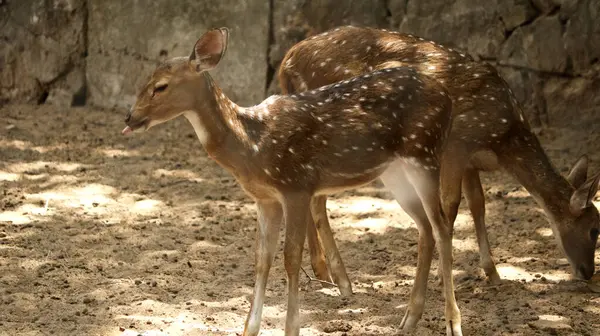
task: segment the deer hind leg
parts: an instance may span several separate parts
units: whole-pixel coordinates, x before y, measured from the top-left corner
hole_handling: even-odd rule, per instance
[[[327,196],[322,195],[320,196],[315,196],[311,201],[311,212],[313,216],[313,224],[316,229],[327,258],[334,281],[338,286],[342,296],[348,296],[352,295],[352,287],[343,262],[338,250],[328,219],[326,206]]]
[[[317,279],[328,282],[332,282],[325,255],[323,250],[324,250],[321,238],[317,230],[317,222],[319,214],[315,214],[313,210],[312,217],[314,219],[307,224],[307,237],[312,269]],[[313,200],[311,203],[315,201]]]
[[[480,263],[491,284],[497,285],[501,283],[501,280],[494,263],[492,256],[485,223],[485,198],[478,171],[475,169],[466,169],[463,177],[462,184],[466,200],[471,212],[475,227],[480,255]]]
[[[462,336],[461,323],[461,315],[455,298],[452,272],[453,256],[452,246],[453,226],[453,221],[456,216],[458,205],[460,201],[460,188],[464,164],[451,164],[460,160],[454,160],[445,166],[443,160],[439,176],[437,170],[426,171],[418,167],[407,166],[406,172],[409,179],[419,196],[432,227],[438,249],[443,282],[443,289],[445,300],[445,309],[446,331],[447,335]],[[449,190],[455,193],[449,195]],[[455,176],[454,180],[449,178]],[[450,212],[450,216],[445,215]]]
[[[307,224],[311,219],[310,206],[311,196],[303,193],[292,193],[284,195],[284,218],[286,227],[284,251],[284,262],[287,275],[288,289],[288,300],[285,333],[286,336],[298,336],[300,329],[299,302],[298,294],[299,288],[299,275],[302,259],[302,255],[307,228]]]
[[[408,180],[400,163],[394,163],[393,168],[386,171],[381,177],[382,181],[395,198],[404,211],[414,220],[417,226],[419,234],[418,245],[417,270],[407,309],[400,325],[405,331],[413,330],[423,313],[426,296],[427,284],[435,244],[432,233],[431,226],[418,194]]]
[[[277,246],[279,230],[283,215],[282,208],[278,201],[258,201],[258,218],[257,245],[255,253],[256,265],[256,277],[254,291],[254,295],[249,314],[246,320],[243,336],[255,336],[259,333],[266,286],[270,268],[273,261]]]

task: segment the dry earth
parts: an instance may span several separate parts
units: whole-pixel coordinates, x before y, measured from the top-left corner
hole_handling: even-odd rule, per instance
[[[1,109],[0,148],[0,335],[234,335],[241,332],[252,291],[256,208],[227,173],[207,158],[186,120],[178,120],[133,137],[121,137],[123,113],[85,109],[59,109],[48,106],[6,106]],[[472,221],[462,206],[456,229],[455,246],[456,293],[463,316],[465,335],[600,335],[600,296],[589,291],[584,283],[569,280],[568,265],[557,247],[543,213],[528,194],[506,174],[485,174],[488,227],[495,257],[505,284],[498,287],[488,286],[479,267]],[[383,190],[371,186],[333,197],[328,205],[333,228],[357,294],[342,300],[334,289],[323,289],[303,275],[302,306],[302,335],[397,335],[414,275],[417,250],[415,225]],[[540,134],[544,145],[562,173],[581,154],[589,151],[595,163],[599,162],[598,135],[589,131],[547,129]],[[280,251],[270,275],[261,335],[283,335],[285,308],[285,275]],[[413,335],[444,335],[442,293],[431,275],[425,313]],[[304,268],[310,272],[309,261],[305,253]],[[437,274],[435,261],[432,274]]]

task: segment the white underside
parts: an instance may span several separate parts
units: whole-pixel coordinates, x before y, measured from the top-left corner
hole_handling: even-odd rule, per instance
[[[208,133],[205,127],[202,123],[198,115],[193,111],[187,111],[183,113],[183,114],[193,127],[196,134],[198,138],[203,145],[205,145],[208,139]]]

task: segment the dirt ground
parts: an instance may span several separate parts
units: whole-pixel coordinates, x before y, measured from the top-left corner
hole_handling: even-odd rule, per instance
[[[89,109],[61,109],[49,106],[5,106],[0,114],[0,335],[234,335],[241,332],[251,296],[254,277],[255,206],[230,176],[207,157],[188,123],[180,119],[157,127],[150,132],[129,137],[120,136],[124,113]],[[600,295],[592,293],[584,283],[570,280],[569,267],[557,247],[543,213],[527,192],[505,173],[484,174],[487,203],[487,221],[494,255],[505,283],[496,287],[487,284],[480,269],[473,226],[463,204],[456,226],[455,249],[456,292],[466,335],[600,335]],[[371,186],[333,197],[328,204],[333,229],[356,292],[349,300],[340,298],[336,289],[327,289],[303,276],[302,305],[302,335],[397,335],[414,276],[417,251],[415,226],[383,189]],[[589,152],[595,163],[600,162],[598,135],[584,130],[545,129],[540,136],[556,166],[564,173],[580,154]],[[285,311],[285,277],[281,248],[270,274],[261,335],[283,335]],[[436,280],[437,264],[434,260],[425,313],[413,335],[444,335],[443,298]],[[311,274],[309,259],[305,252],[304,267]]]

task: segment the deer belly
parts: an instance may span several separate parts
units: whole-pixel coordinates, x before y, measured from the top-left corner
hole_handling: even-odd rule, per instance
[[[487,150],[483,150],[477,152],[471,157],[469,166],[476,169],[484,171],[494,171],[500,168],[497,155],[493,151]]]
[[[335,170],[325,170],[321,172],[320,177],[321,182],[318,187],[317,194],[330,194],[345,191],[343,190],[353,189],[369,183],[378,178],[387,168],[389,163],[387,162],[371,167],[362,171],[349,170],[345,169]]]

